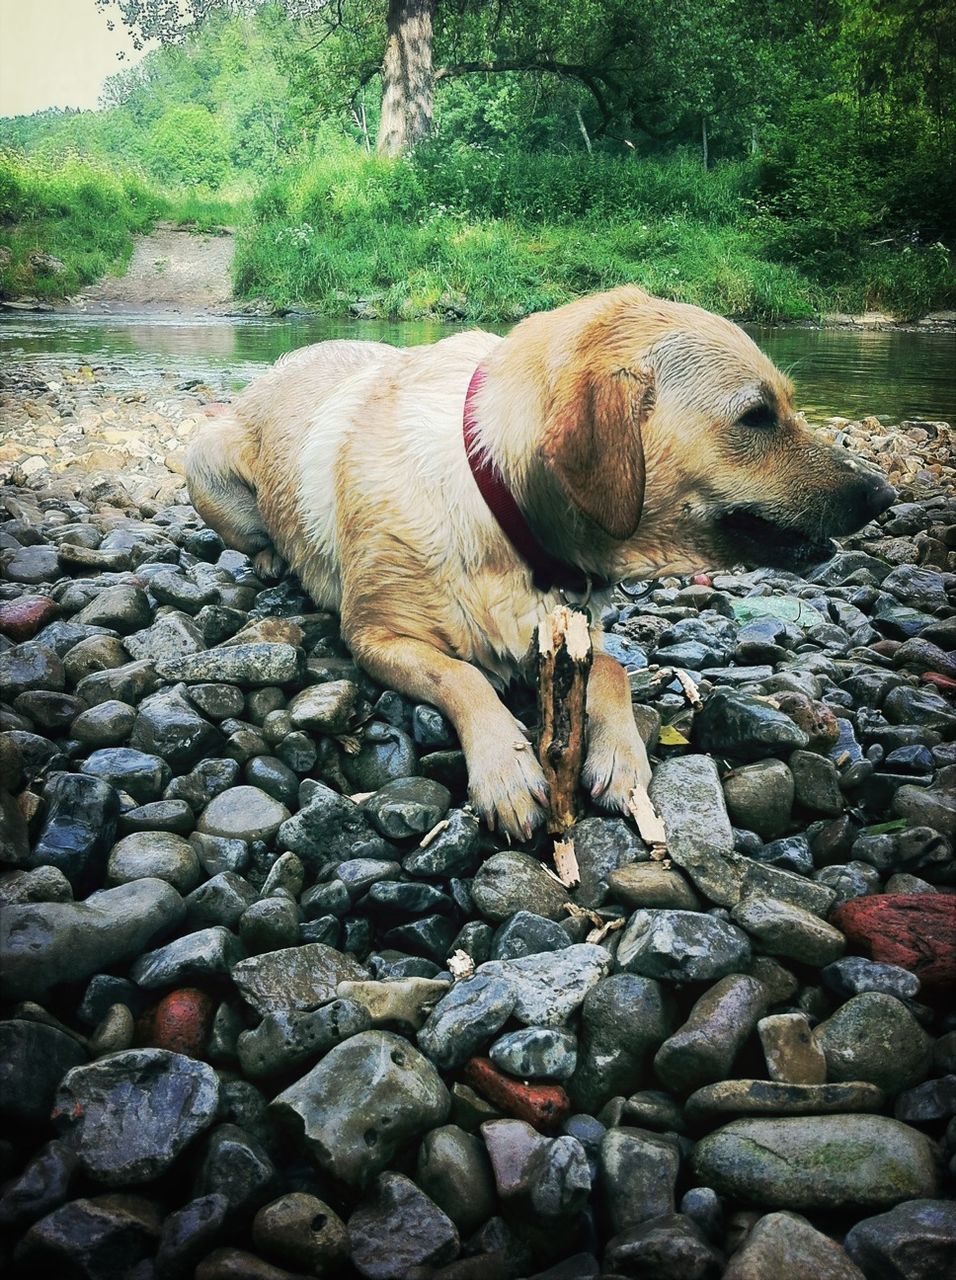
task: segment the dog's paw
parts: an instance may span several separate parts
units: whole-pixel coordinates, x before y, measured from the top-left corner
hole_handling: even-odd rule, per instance
[[[646,789],[650,783],[651,772],[645,747],[635,729],[633,734],[598,731],[590,741],[582,778],[596,804],[605,810],[629,813],[629,797],[635,788]]]
[[[547,788],[543,772],[530,744],[519,735],[502,740],[486,743],[477,753],[473,752],[468,756],[469,792],[470,803],[491,829],[499,829],[518,841],[527,840],[544,818],[544,807],[547,802]]]
[[[252,565],[257,575],[261,578],[275,580],[280,579],[286,571],[287,565],[285,561],[271,544],[261,550],[252,557]]]

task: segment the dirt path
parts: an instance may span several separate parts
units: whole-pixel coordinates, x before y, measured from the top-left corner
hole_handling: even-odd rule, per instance
[[[235,248],[234,236],[228,231],[218,234],[198,234],[159,222],[152,233],[137,239],[128,270],[123,277],[107,277],[82,291],[75,300],[91,311],[103,304],[104,309],[112,309],[112,304],[125,307],[160,306],[167,310],[218,311],[225,309],[232,301],[231,267]]]

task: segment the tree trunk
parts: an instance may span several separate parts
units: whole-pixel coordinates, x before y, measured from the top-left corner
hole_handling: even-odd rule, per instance
[[[389,0],[387,42],[383,64],[383,96],[377,150],[380,155],[396,156],[411,149],[429,134],[431,128],[433,83],[432,54],[433,19],[436,0]]]

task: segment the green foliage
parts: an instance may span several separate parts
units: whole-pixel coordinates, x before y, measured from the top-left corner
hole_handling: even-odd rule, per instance
[[[8,252],[11,260],[0,268],[0,296],[9,297],[31,294],[57,298],[124,266],[132,250],[132,234],[149,229],[163,203],[133,171],[120,172],[74,156],[59,162],[28,161],[9,152],[0,151],[0,243]],[[54,273],[35,258],[37,254],[51,255],[63,263],[63,270]]]
[[[162,181],[181,183],[186,186],[217,188],[227,173],[228,158],[223,130],[217,118],[204,107],[195,105],[169,107],[152,127],[147,138],[147,162],[151,173]]]

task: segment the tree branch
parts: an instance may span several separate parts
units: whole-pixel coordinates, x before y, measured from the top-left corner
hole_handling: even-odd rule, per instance
[[[609,123],[613,114],[606,98],[607,91],[615,92],[618,87],[607,73],[585,65],[558,62],[548,58],[476,60],[438,68],[433,74],[436,85],[441,80],[469,74],[494,74],[506,72],[525,73],[529,72],[548,73],[567,79],[572,79],[582,84],[591,94],[602,116],[602,131]]]

